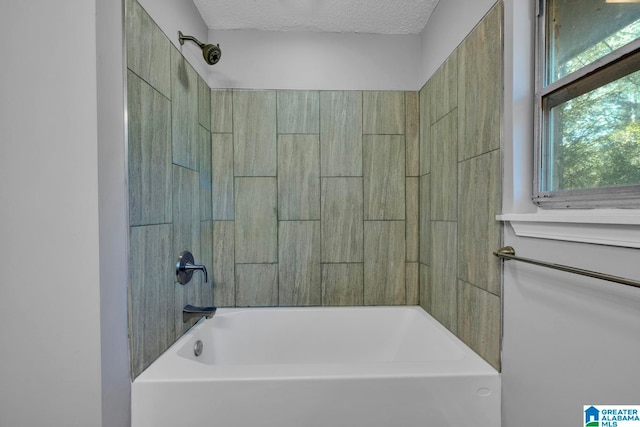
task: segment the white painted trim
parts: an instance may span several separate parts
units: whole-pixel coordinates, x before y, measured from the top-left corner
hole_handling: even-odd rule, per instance
[[[536,213],[522,214],[508,214],[498,215],[496,219],[510,223],[517,236],[574,242],[578,242],[630,248],[640,248],[640,210],[633,210],[607,210],[555,211],[551,212],[542,210]]]
[[[541,209],[535,213],[514,213],[498,215],[497,219],[503,221],[516,221],[537,222],[550,223],[548,222],[561,223],[609,224],[634,225],[640,225],[640,209],[609,209],[587,210],[547,210]]]

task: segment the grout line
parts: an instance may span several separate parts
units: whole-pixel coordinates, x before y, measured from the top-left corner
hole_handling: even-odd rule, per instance
[[[345,264],[350,265],[355,265],[364,264],[364,262],[345,262],[342,261],[338,262],[321,262],[322,265],[341,265]]]
[[[362,241],[362,261],[363,280],[362,295],[362,302],[365,306],[366,296],[366,274],[365,263],[366,259],[365,255],[366,241],[365,243],[366,235],[364,228],[364,220],[366,216],[365,197],[365,172],[366,174],[365,166],[364,143],[364,137],[362,133],[360,138],[361,144],[361,154],[362,196],[362,215],[363,221],[362,234],[363,232]],[[364,94],[361,90],[360,94],[361,102],[361,133],[364,131],[364,117],[365,113],[364,106]]]
[[[236,191],[235,174],[235,115],[234,100],[235,90],[231,89],[231,128],[232,142],[231,146],[232,156],[232,163],[231,167],[232,173],[232,200],[234,223],[233,238],[234,242],[233,261],[233,287],[234,307],[238,307],[238,287],[236,261],[237,252],[236,223],[236,199],[235,195]]]
[[[409,240],[408,237],[408,218],[407,199],[408,201],[407,192],[407,174],[408,172],[407,163],[407,100],[406,91],[402,91],[402,99],[404,114],[404,166],[404,202],[405,220],[404,235],[405,239],[404,244],[404,259],[405,263],[404,268],[404,277],[405,299],[404,303],[406,306],[408,293],[407,286],[407,269],[406,265],[407,261],[407,248]]]
[[[322,176],[322,116],[321,112],[322,108],[322,93],[318,92],[318,167],[318,175],[319,195],[320,199],[319,204],[320,228],[319,256],[320,262],[320,303],[323,307],[325,304],[325,286],[324,286],[322,262],[323,256],[323,230],[322,213],[323,209],[322,196],[323,193]]]
[[[276,269],[276,293],[275,297],[276,305],[280,307],[280,264],[279,266],[280,258],[280,216],[279,193],[279,161],[280,157],[279,148],[280,143],[279,132],[279,126],[278,101],[280,90],[274,90],[275,104],[275,147],[276,151],[275,160],[275,196],[276,236],[276,254],[275,254],[278,265]]]
[[[143,77],[130,68],[127,68],[127,71],[131,72],[133,75],[137,77],[143,82],[150,87],[150,88],[169,102],[172,103],[171,99],[164,94],[158,89],[149,82]],[[171,90],[171,88],[168,89]]]
[[[280,264],[277,262],[242,262],[238,263],[234,263],[237,265],[275,265]]]

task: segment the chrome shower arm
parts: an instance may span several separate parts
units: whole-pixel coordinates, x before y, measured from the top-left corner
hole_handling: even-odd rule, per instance
[[[184,45],[184,41],[187,40],[192,41],[197,44],[200,48],[202,48],[206,45],[195,38],[196,37],[186,35],[186,36],[180,31],[178,32],[179,36],[179,41],[180,45]]]
[[[221,50],[219,44],[215,45],[211,44],[206,44],[201,42],[193,36],[186,36],[180,31],[178,31],[180,45],[184,45],[184,41],[187,40],[191,41],[195,43],[201,48],[204,60],[210,65],[214,65],[218,63],[221,57]]]

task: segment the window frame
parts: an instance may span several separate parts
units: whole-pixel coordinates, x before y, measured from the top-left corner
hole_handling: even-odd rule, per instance
[[[546,12],[548,0],[538,0],[535,51],[535,91],[534,172],[532,201],[541,208],[640,208],[640,184],[620,186],[570,190],[541,191],[541,181],[544,177],[543,168],[546,161],[542,154],[546,144],[550,144],[548,135],[549,117],[552,108],[597,88],[619,79],[633,72],[640,70],[640,38],[614,51],[584,67],[547,85],[547,25]]]

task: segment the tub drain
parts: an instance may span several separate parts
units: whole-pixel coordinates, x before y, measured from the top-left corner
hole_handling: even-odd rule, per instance
[[[203,348],[203,344],[201,340],[197,340],[194,346],[194,353],[196,357],[200,356],[202,354]]]

